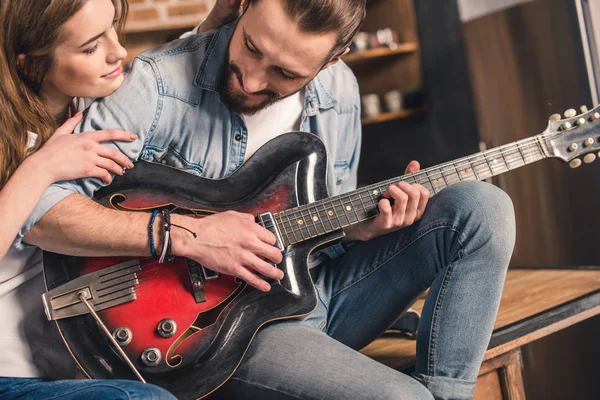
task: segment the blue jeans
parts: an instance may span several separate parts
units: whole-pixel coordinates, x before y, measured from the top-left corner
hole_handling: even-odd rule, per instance
[[[259,331],[239,368],[230,380],[212,396],[228,399],[408,399],[468,399],[472,397],[478,371],[490,338],[515,238],[514,212],[509,197],[494,186],[478,182],[464,182],[450,187],[431,199],[422,220],[410,227],[349,247],[344,255],[321,265],[312,271],[319,299],[317,309],[304,319],[269,324]],[[0,398],[65,399],[169,399],[174,398],[160,388],[131,381],[44,381],[37,379],[0,378]],[[430,287],[418,331],[416,368],[414,377],[398,372],[363,355],[357,351],[379,336],[426,288]]]
[[[135,381],[119,380],[59,380],[53,381],[29,378],[0,378],[0,398],[4,400],[20,399],[45,400],[133,400],[175,400],[174,396],[165,390],[156,386]]]
[[[349,247],[344,255],[312,270],[319,298],[317,309],[304,319],[269,324],[258,333],[240,367],[229,381],[216,393],[217,397],[243,399],[468,399],[472,397],[479,369],[491,335],[515,238],[514,212],[510,198],[495,186],[479,182],[463,182],[447,188],[432,198],[422,219],[413,226]],[[398,372],[363,355],[357,351],[378,337],[426,288],[429,288],[418,331],[416,368],[414,377]]]

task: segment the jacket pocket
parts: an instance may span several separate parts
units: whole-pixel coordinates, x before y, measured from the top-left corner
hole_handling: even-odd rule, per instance
[[[350,174],[350,167],[348,162],[346,161],[336,161],[334,165],[334,172],[335,176],[336,184],[339,185],[349,178]]]

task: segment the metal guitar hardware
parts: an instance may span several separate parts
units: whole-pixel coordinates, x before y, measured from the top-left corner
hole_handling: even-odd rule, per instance
[[[158,365],[162,359],[162,355],[159,349],[154,347],[149,347],[151,348],[147,348],[142,352],[141,356],[141,360],[146,366],[153,367]]]
[[[169,338],[173,336],[177,331],[177,326],[176,322],[172,319],[164,319],[159,322],[159,323],[157,327],[157,330],[160,336],[164,338]]]
[[[124,347],[131,343],[133,335],[132,331],[127,327],[125,326],[121,326],[114,329],[112,335],[120,346]]]
[[[78,294],[82,292],[95,311],[99,311],[135,300],[135,287],[139,282],[136,273],[141,270],[139,260],[134,259],[81,276],[43,294],[42,299],[48,320],[57,320],[89,313],[87,308],[80,300]]]

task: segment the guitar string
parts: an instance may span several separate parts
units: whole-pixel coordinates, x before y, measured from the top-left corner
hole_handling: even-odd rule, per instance
[[[435,179],[443,178],[446,183],[444,188],[460,181],[464,180],[458,170],[459,163],[462,170],[466,166],[467,160],[471,160],[469,163],[471,168],[467,168],[476,176],[475,180],[480,180],[476,173],[477,168],[484,167],[491,173],[490,177],[501,174],[542,159],[546,158],[535,145],[535,143],[527,143],[525,150],[523,144],[518,145],[513,143],[505,146],[504,151],[500,155],[500,150],[494,149],[446,164],[446,167],[450,166],[457,171],[447,175],[447,169],[443,170],[441,166],[429,168],[418,173],[406,175],[399,178],[395,178],[359,189],[350,195],[358,196],[358,200],[362,201],[367,191],[371,194],[371,190],[364,190],[390,186],[389,185],[401,180],[408,180],[412,179],[416,183],[427,185],[421,178],[425,175],[433,191],[436,192],[436,187],[431,180],[432,176]],[[347,195],[349,201],[344,202],[343,195],[336,199],[342,201],[333,207],[336,212],[341,209],[350,224],[355,223],[350,221],[344,207],[348,204],[353,204],[355,199]],[[302,215],[302,210],[307,206],[301,206],[288,210],[284,211],[278,214],[288,214],[292,212],[294,216]],[[488,156],[502,155],[505,162],[502,164],[490,164]],[[298,232],[302,235],[301,230],[295,229],[291,224],[287,226],[294,232]],[[319,207],[319,202],[309,203],[313,207]],[[337,198],[334,197],[328,199],[330,203]],[[454,180],[454,182],[448,184],[447,180]],[[467,176],[466,180],[473,180],[471,177]],[[483,161],[476,166],[476,161]]]

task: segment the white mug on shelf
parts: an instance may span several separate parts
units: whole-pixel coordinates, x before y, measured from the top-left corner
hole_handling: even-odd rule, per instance
[[[392,90],[385,93],[384,96],[385,103],[388,111],[395,112],[399,111],[403,109],[403,102],[402,93],[398,90]]]
[[[381,108],[379,96],[376,94],[367,94],[362,96],[362,100],[363,114],[366,117],[375,117],[381,114]]]

